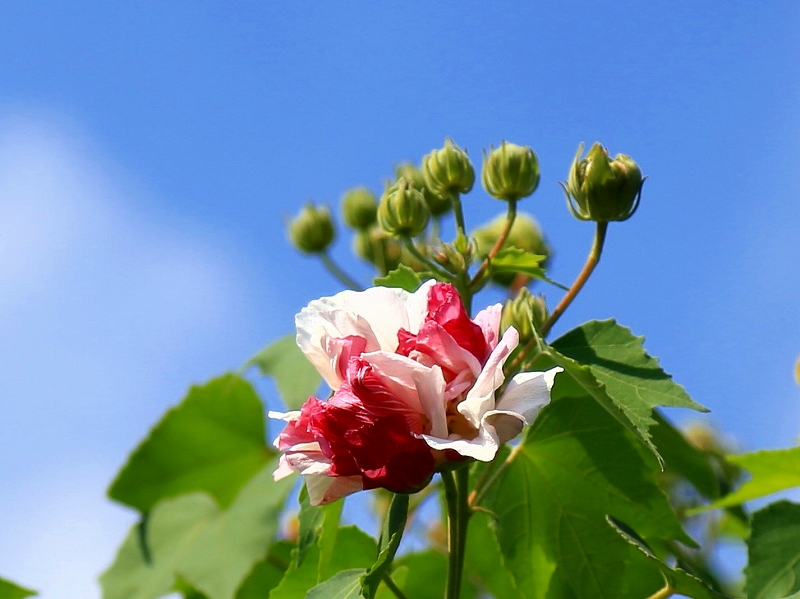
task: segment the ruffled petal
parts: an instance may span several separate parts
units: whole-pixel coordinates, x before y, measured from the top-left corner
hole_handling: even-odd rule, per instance
[[[313,474],[304,477],[311,505],[316,506],[324,505],[346,496],[357,492],[363,490],[363,484],[360,476],[338,477],[333,477],[320,474]]]
[[[556,375],[564,369],[555,367],[547,371],[541,372],[526,372],[515,375],[509,382],[504,393],[497,402],[496,409],[497,413],[509,413],[518,414],[524,424],[528,425],[533,422],[542,408],[550,402],[550,395]]]

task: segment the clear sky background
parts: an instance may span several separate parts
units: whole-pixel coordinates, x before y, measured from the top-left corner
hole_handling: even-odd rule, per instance
[[[741,450],[795,445],[800,425],[800,392],[791,373],[800,348],[800,6],[794,2],[655,1],[649,2],[497,2],[383,3],[351,2],[7,2],[0,5],[0,481],[0,575],[40,590],[46,599],[99,596],[95,578],[110,562],[134,515],[105,501],[104,490],[130,451],[189,385],[239,366],[265,343],[292,330],[293,316],[308,300],[340,290],[338,284],[314,261],[294,253],[285,241],[284,220],[309,199],[337,204],[342,190],[365,183],[378,192],[400,160],[418,160],[449,135],[479,163],[480,149],[503,139],[532,146],[541,158],[542,184],[520,208],[537,216],[556,251],[551,276],[570,283],[589,249],[593,228],[569,215],[556,182],[564,179],[578,143],[600,141],[613,152],[631,154],[649,177],[638,213],[628,222],[611,225],[605,255],[593,279],[559,323],[556,335],[588,319],[613,317],[647,339],[646,346],[697,400],[713,410],[705,420],[722,428]],[[479,225],[504,208],[478,188],[465,198],[468,225]],[[365,280],[369,269],[350,258],[348,237],[342,234],[333,253],[357,276]],[[695,415],[672,413],[680,423]],[[557,289],[542,289],[556,302]]]

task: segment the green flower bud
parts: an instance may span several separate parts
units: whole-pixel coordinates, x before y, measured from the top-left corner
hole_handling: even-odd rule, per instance
[[[575,217],[581,220],[592,220],[597,222],[624,221],[631,217],[638,207],[644,178],[637,164],[628,156],[619,154],[612,160],[604,147],[598,143],[594,144],[585,158],[581,158],[585,144],[581,143],[573,161],[566,184],[562,184],[570,210]]]
[[[364,187],[359,187],[346,191],[342,199],[342,215],[344,220],[347,225],[354,229],[359,230],[367,229],[375,223],[377,219],[377,211],[378,203],[376,198],[370,190]]]
[[[386,233],[376,226],[366,230],[361,230],[357,232],[353,240],[353,249],[354,253],[373,265],[385,274],[399,266],[402,252],[402,248],[398,241],[390,237]]]
[[[488,154],[484,150],[484,160],[482,174],[482,182],[484,187],[489,194],[498,199],[515,201],[531,195],[538,186],[540,178],[540,171],[538,159],[534,151],[529,146],[521,146],[503,141],[499,148],[492,148]]]
[[[293,245],[303,252],[312,254],[324,252],[331,244],[335,237],[335,230],[329,209],[325,206],[318,206],[308,203],[295,218],[290,221],[288,225],[289,238]]]
[[[500,329],[503,333],[512,325],[520,334],[520,344],[524,344],[534,338],[534,331],[538,331],[549,315],[545,299],[542,295],[533,296],[527,288],[522,288],[515,299],[506,301],[503,308],[501,319]]]
[[[551,254],[551,249],[545,240],[541,228],[533,217],[524,212],[518,212],[505,243],[501,249],[512,247],[533,254],[546,256],[542,264],[545,268]],[[474,241],[476,254],[483,258],[491,251],[505,226],[506,216],[502,215],[475,230],[472,235]],[[511,273],[495,273],[492,277],[493,281],[505,287],[510,287],[516,277]]]
[[[404,163],[397,166],[395,170],[396,178],[405,177],[409,184],[422,193],[433,217],[438,217],[447,213],[452,207],[452,200],[450,195],[443,197],[433,192],[427,185],[423,172],[411,163]]]
[[[427,226],[430,216],[430,211],[422,193],[410,186],[405,178],[401,177],[394,185],[387,187],[381,199],[378,211],[378,220],[382,229],[391,235],[403,237],[413,237],[423,232]]]
[[[423,158],[423,172],[427,185],[432,192],[443,198],[451,197],[455,193],[463,194],[469,192],[474,185],[475,175],[474,169],[466,152],[458,147],[451,139],[446,138],[444,148],[433,150]]]

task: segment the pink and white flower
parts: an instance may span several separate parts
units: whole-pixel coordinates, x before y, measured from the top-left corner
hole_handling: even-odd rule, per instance
[[[510,380],[499,400],[494,395],[504,381],[503,364],[519,342],[517,331],[511,327],[499,338],[501,304],[491,306],[470,319],[454,286],[430,281],[413,294],[397,289],[377,287],[360,292],[348,291],[310,302],[296,317],[297,344],[335,392],[326,402],[311,396],[299,411],[268,414],[288,424],[274,443],[284,453],[274,476],[277,480],[296,471],[304,475],[312,504],[323,504],[360,490],[381,487],[397,492],[414,492],[427,485],[437,468],[446,462],[469,458],[492,461],[500,445],[517,435],[549,401],[554,378],[561,369],[519,374]]]

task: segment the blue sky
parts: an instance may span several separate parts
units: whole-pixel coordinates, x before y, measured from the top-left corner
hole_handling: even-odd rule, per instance
[[[0,415],[1,514],[0,574],[41,590],[45,598],[99,596],[94,577],[107,565],[133,516],[103,500],[104,489],[131,449],[189,384],[238,366],[261,346],[292,329],[293,315],[310,299],[338,291],[338,285],[314,262],[292,252],[285,240],[284,219],[309,199],[336,204],[343,190],[363,183],[378,191],[398,161],[416,160],[450,136],[479,162],[480,150],[502,139],[534,147],[542,164],[541,188],[520,206],[538,218],[556,252],[551,275],[567,283],[578,272],[591,242],[592,227],[569,216],[559,187],[579,142],[602,141],[612,153],[630,153],[649,177],[638,213],[627,223],[611,224],[604,260],[581,296],[560,322],[556,335],[590,318],[613,317],[647,339],[646,346],[742,449],[793,445],[800,430],[800,393],[791,372],[800,348],[800,179],[800,6],[795,2],[623,2],[495,3],[462,2],[422,3],[92,2],[5,3],[0,8]],[[478,188],[465,198],[468,225],[490,220],[502,207]],[[333,253],[357,276],[366,279],[368,270],[349,256],[349,239],[343,234]]]

